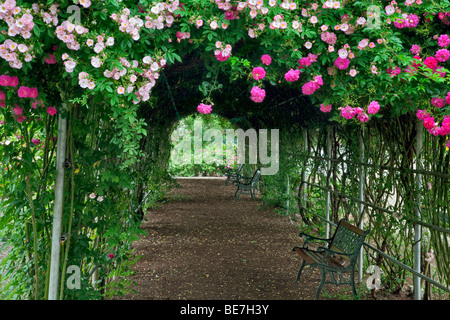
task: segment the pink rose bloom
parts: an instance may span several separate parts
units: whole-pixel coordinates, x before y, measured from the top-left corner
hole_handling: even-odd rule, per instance
[[[368,109],[368,113],[371,114],[375,114],[379,111],[380,107],[379,103],[377,101],[373,101],[369,104]]]
[[[18,83],[18,78],[13,76],[14,77],[9,77],[9,86],[16,87],[17,87]]]
[[[418,45],[414,44],[414,46],[413,44],[410,50],[412,54],[417,55],[419,54],[421,49],[420,48]]]
[[[284,76],[286,81],[291,82],[297,81],[299,78],[300,71],[298,70],[290,69]]]
[[[416,114],[416,116],[419,120],[423,120],[429,117],[429,114],[424,110],[418,110]]]
[[[21,123],[25,120],[26,120],[26,117],[22,115],[18,115],[20,116],[17,116],[17,120],[20,124]]]
[[[335,34],[331,32],[326,31],[321,34],[321,39],[328,44],[333,45],[336,43],[337,38]]]
[[[450,39],[448,35],[446,34],[441,35],[438,39],[438,45],[441,47],[445,47],[449,45],[450,43]]]
[[[428,117],[424,119],[423,125],[429,130],[433,128],[435,124],[434,119],[434,117]]]
[[[405,21],[408,28],[413,28],[417,26],[419,22],[419,17],[417,15],[413,14],[409,14],[409,15],[406,19],[406,21]]]
[[[56,108],[50,106],[50,107],[47,108],[46,112],[50,115],[52,116],[56,114],[57,112]]]
[[[114,257],[114,254],[111,253],[107,256],[111,259],[115,258]]]
[[[29,88],[29,93],[28,97],[32,98],[36,98],[38,94],[38,92],[37,88]]]
[[[207,114],[211,113],[212,109],[212,105],[207,105],[203,103],[200,103],[197,108],[198,112],[203,114]]]
[[[437,62],[435,58],[433,57],[427,57],[424,61],[423,63],[429,68],[435,70],[437,67]]]
[[[400,20],[395,20],[394,22],[394,26],[400,29],[407,27],[407,24],[405,20],[403,19],[398,19]]]
[[[258,87],[259,86],[254,86],[251,90],[251,99],[255,102],[259,103],[263,101],[265,97],[265,90]]]
[[[18,96],[21,98],[25,98],[29,96],[29,92],[30,88],[23,86],[21,86],[18,90]]]
[[[310,81],[306,83],[302,86],[302,93],[306,95],[312,95],[315,91],[317,88],[313,81]]]
[[[253,69],[252,74],[253,78],[256,80],[261,80],[265,77],[266,73],[263,67],[257,67]]]
[[[40,144],[40,139],[34,139],[34,137],[31,141],[33,144],[38,145]]]
[[[323,85],[323,81],[322,76],[318,75],[320,76],[316,76],[314,79],[314,82],[320,86]]]
[[[55,56],[53,54],[49,54],[49,58],[45,57],[44,58],[45,62],[48,64],[56,64]]]
[[[300,68],[302,68],[310,66],[312,63],[311,58],[309,57],[303,57],[298,60],[299,65],[300,63]]]
[[[352,119],[356,114],[355,109],[349,106],[347,106],[341,110],[341,114],[344,118],[348,119]]]
[[[0,91],[0,100],[5,100],[6,96],[4,92]]]
[[[442,98],[432,98],[431,100],[431,104],[439,108],[441,108],[446,105],[446,100]]]
[[[219,53],[215,55],[216,59],[219,61],[224,61],[228,60],[228,59],[230,56],[231,55],[225,56],[221,53],[223,52],[219,52]]]
[[[271,56],[267,54],[265,54],[261,56],[261,60],[263,64],[267,65],[267,66],[271,64],[272,60]]]
[[[331,104],[327,105],[321,104],[320,106],[320,110],[325,113],[330,112],[332,110],[332,106]]]
[[[435,59],[440,62],[445,62],[450,59],[450,54],[449,50],[445,49],[441,49],[437,51],[435,55]]]
[[[347,59],[348,58],[343,59],[339,57],[335,60],[334,65],[341,70],[344,70],[348,68],[350,61],[351,60]]]
[[[357,119],[361,121],[362,122],[367,122],[369,120],[369,116],[366,113],[362,112],[358,114]]]
[[[12,108],[12,110],[16,116],[22,115],[23,111],[23,109],[19,106],[15,105],[17,106],[14,108]]]

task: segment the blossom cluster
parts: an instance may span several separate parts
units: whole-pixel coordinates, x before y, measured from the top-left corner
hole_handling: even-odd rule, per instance
[[[38,105],[44,108],[42,101],[36,99],[38,95],[38,89],[34,87],[28,87],[21,85],[17,91],[18,98],[31,98],[35,100],[31,102],[31,108],[36,109]],[[14,76],[2,75],[0,77],[0,86],[5,87],[9,87],[16,88],[19,83],[19,78]],[[14,103],[14,107],[11,107],[11,110],[16,120],[21,123],[28,118],[24,115],[24,111],[22,107]],[[5,108],[6,106],[6,94],[2,91],[0,91],[0,107]],[[57,111],[56,108],[49,106],[46,111],[51,116],[55,115]]]
[[[341,116],[345,118],[346,119],[351,119],[355,117],[356,116],[359,121],[364,122],[368,122],[369,118],[368,114],[375,114],[379,112],[380,106],[378,102],[377,101],[373,101],[368,105],[366,113],[364,109],[360,107],[355,107],[347,106],[341,109]]]
[[[215,56],[218,61],[226,61],[231,55],[232,47],[230,44],[222,45],[224,44],[220,41],[217,41],[215,44],[216,49],[214,53]]]
[[[315,78],[314,79],[309,81],[302,86],[302,93],[306,95],[311,95],[323,85],[323,81],[321,76],[319,75],[320,76],[315,76]]]
[[[78,37],[90,31],[88,29],[80,25],[76,25],[68,21],[63,21],[61,25],[57,26],[56,31],[56,35],[60,40],[66,44],[67,48],[76,51],[80,49],[80,44],[77,40]]]
[[[0,57],[4,59],[5,61],[9,62],[10,67],[17,69],[21,69],[23,64],[22,59],[26,62],[31,61],[33,57],[29,52],[31,48],[24,44],[19,44],[10,39],[6,39],[0,46]]]
[[[198,112],[203,114],[207,114],[211,113],[212,109],[212,105],[207,105],[203,103],[200,103],[197,107]]]
[[[138,16],[130,17],[130,9],[124,8],[121,13],[114,13],[110,15],[111,19],[115,21],[120,25],[119,29],[121,32],[129,34],[132,38],[132,39],[136,41],[140,39],[140,35],[139,33],[140,29],[144,26],[144,21],[140,18]]]
[[[21,7],[16,6],[16,0],[7,0],[2,4],[0,4],[0,20],[4,20],[8,26],[8,35],[11,37],[18,35],[22,36],[25,39],[29,39],[31,36],[31,31],[35,25],[32,14],[31,15],[30,10],[22,11]]]

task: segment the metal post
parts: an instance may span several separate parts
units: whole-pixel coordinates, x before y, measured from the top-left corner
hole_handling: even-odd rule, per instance
[[[301,176],[302,181],[306,181],[306,169],[308,160],[306,157],[308,151],[307,146],[307,129],[303,129],[303,149],[305,153],[305,164],[304,168],[302,172],[302,178]],[[302,190],[302,200],[305,205],[306,203],[306,185],[305,185]]]
[[[421,242],[422,230],[420,224],[415,224],[414,251],[414,270],[419,274],[421,270]],[[416,125],[417,130],[416,137],[416,169],[422,169],[422,162],[423,132],[423,125],[419,120]],[[421,204],[420,198],[421,180],[422,176],[420,173],[416,173],[416,184],[417,188],[416,197],[416,220],[421,221],[421,214],[420,210]],[[421,280],[419,276],[414,275],[414,300],[421,300]]]
[[[55,185],[55,193],[54,208],[53,221],[52,242],[51,253],[50,272],[49,285],[48,300],[57,300],[58,287],[60,260],[60,245],[61,229],[63,210],[63,199],[64,177],[64,166],[66,145],[67,125],[67,119],[62,117],[59,111],[58,122],[57,151],[56,152],[56,167],[57,173]],[[63,109],[66,110],[66,106],[63,98]]]
[[[364,197],[364,187],[365,177],[364,162],[365,158],[364,137],[364,127],[362,127],[361,130],[359,142],[360,144],[360,159],[359,159],[361,163],[359,177],[359,200],[361,201],[359,204],[359,210],[360,226],[359,224],[360,229],[364,229],[363,215],[364,211],[364,203],[363,205]],[[361,282],[363,274],[363,247],[361,247],[359,258],[359,269],[358,267],[359,274],[358,281]]]
[[[327,164],[327,169],[329,173],[331,169],[331,160],[332,152],[331,144],[332,144],[331,140],[332,132],[332,127],[330,126],[328,127],[327,138],[327,155],[328,159]],[[330,212],[331,192],[327,190],[326,207],[326,218],[329,222],[330,218]],[[327,221],[326,228],[326,238],[330,238],[330,225]]]
[[[289,211],[289,205],[290,205],[289,201],[290,189],[289,191],[290,187],[290,184],[289,175],[287,175],[287,187],[286,194],[287,192],[286,208],[287,213],[290,218]]]

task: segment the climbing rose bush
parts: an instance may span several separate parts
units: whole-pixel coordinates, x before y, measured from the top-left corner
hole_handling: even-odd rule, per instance
[[[260,103],[265,100],[267,86],[275,85],[297,87],[300,94],[308,95],[315,105],[337,106],[328,112],[331,119],[341,122],[351,121],[366,122],[372,117],[381,117],[425,110],[436,119],[434,128],[441,128],[450,113],[448,103],[431,103],[431,99],[445,99],[449,90],[449,72],[448,67],[450,38],[448,32],[450,9],[449,1],[390,1],[379,3],[339,1],[313,1],[303,4],[286,0],[210,1],[202,0],[183,3],[177,0],[159,1],[140,1],[138,5],[132,0],[76,1],[54,1],[50,4],[20,2],[13,0],[0,1],[0,21],[4,27],[0,42],[0,56],[3,60],[0,83],[9,83],[8,77],[21,76],[42,63],[79,86],[76,95],[103,95],[116,111],[116,106],[135,104],[148,101],[166,65],[183,61],[183,56],[195,48],[211,65],[211,71],[226,73],[231,77],[240,77],[250,74],[248,91],[253,102]],[[45,106],[47,97],[45,84],[37,82],[28,88],[36,88]],[[70,16],[68,6],[76,4],[80,10],[80,16]],[[366,110],[350,117],[347,106]],[[4,105],[17,103],[5,91]],[[218,86],[211,85],[209,90],[215,90]],[[22,89],[20,95],[29,94]],[[446,130],[433,130],[442,133]]]

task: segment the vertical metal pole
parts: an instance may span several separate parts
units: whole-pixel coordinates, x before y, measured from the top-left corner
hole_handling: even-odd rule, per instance
[[[290,203],[289,202],[290,188],[290,184],[289,175],[287,175],[287,187],[286,194],[287,192],[286,208],[288,216],[290,217],[289,212],[289,207]]]
[[[58,133],[57,140],[56,163],[57,177],[56,175],[55,190],[54,210],[53,219],[52,244],[51,250],[50,273],[49,285],[48,300],[57,300],[58,287],[60,260],[60,245],[61,229],[63,210],[63,199],[64,177],[64,166],[66,145],[67,125],[67,119],[62,117],[59,111],[58,120]],[[63,109],[66,110],[66,106],[63,98]]]
[[[365,171],[364,163],[365,159],[364,136],[364,127],[361,128],[359,143],[360,143],[360,159],[359,159],[361,163],[360,167],[359,182],[359,200],[364,202],[364,193]],[[358,267],[359,274],[358,281],[361,282],[363,274],[363,246],[360,250],[359,261],[359,269]],[[364,206],[361,201],[359,204],[359,210],[360,226],[359,224],[360,230],[364,228],[363,216],[364,210]]]
[[[415,223],[414,252],[414,270],[420,274],[421,268],[421,240],[422,232],[421,225]],[[419,120],[416,125],[417,130],[416,137],[416,169],[422,169],[422,162],[423,132],[423,125]],[[421,206],[420,195],[422,174],[416,173],[416,184],[417,188],[416,197],[416,218],[419,222],[421,219],[421,215],[420,208]],[[414,275],[414,300],[421,300],[421,280],[419,276]]]
[[[332,131],[332,127],[330,126],[328,127],[327,138],[327,158],[328,156],[327,165],[327,170],[330,171],[331,169],[331,160],[332,152],[331,146],[332,142],[331,141]],[[326,226],[326,238],[330,238],[330,225],[328,221],[330,220],[330,212],[331,192],[327,190],[326,207],[326,221],[327,219]],[[327,188],[330,188],[330,185],[327,185]]]
[[[302,172],[302,176],[301,177],[302,181],[306,181],[306,171],[308,160],[306,157],[308,152],[307,143],[307,129],[304,129],[303,132],[303,147],[305,154],[305,163],[304,168]],[[302,199],[304,204],[306,204],[306,186],[305,183],[302,192]]]

